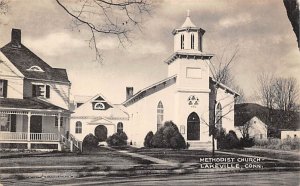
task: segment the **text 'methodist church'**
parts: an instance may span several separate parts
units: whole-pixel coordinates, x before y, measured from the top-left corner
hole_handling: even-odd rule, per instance
[[[143,146],[144,138],[149,131],[156,132],[163,124],[166,121],[172,120],[177,126],[185,140],[190,143],[191,147],[202,147],[211,143],[211,138],[209,132],[210,115],[215,112],[216,116],[215,118],[217,127],[223,127],[227,132],[234,129],[234,98],[239,95],[228,87],[216,81],[210,77],[210,59],[214,56],[204,52],[202,43],[205,30],[193,24],[188,13],[185,21],[181,27],[173,30],[174,44],[174,53],[163,62],[168,66],[168,73],[166,78],[134,93],[133,87],[126,87],[126,100],[120,104],[112,104],[103,95],[98,94],[93,97],[84,98],[80,97],[76,98],[77,107],[71,117],[70,128],[70,132],[81,141],[88,133],[98,134],[106,131],[108,136],[116,132],[121,130],[125,131],[132,144],[138,146]],[[215,100],[211,90],[213,85],[217,85],[217,96]]]

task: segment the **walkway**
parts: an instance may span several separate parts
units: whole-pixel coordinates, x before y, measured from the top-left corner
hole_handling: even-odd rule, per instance
[[[123,153],[130,156],[139,158],[153,162],[157,164],[166,165],[172,166],[174,167],[178,167],[179,164],[175,162],[168,161],[156,158],[145,155],[134,153],[128,151],[122,150],[123,151],[119,151],[117,152]]]

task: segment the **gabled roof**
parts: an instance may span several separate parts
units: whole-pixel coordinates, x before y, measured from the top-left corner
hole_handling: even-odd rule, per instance
[[[217,81],[211,77],[208,79],[210,79],[210,83],[214,83],[218,85],[219,87],[227,92],[232,94],[236,96],[239,96],[239,93],[230,88],[222,83]]]
[[[140,100],[145,97],[150,95],[172,85],[177,82],[176,81],[177,75],[173,75],[173,76],[167,78],[151,85],[139,91],[131,97],[121,104],[124,105],[126,107],[133,104],[134,103]]]
[[[65,69],[53,68],[36,55],[26,47],[22,44],[20,44],[20,47],[15,47],[12,42],[11,42],[6,45],[0,49],[1,51],[18,70],[27,78],[46,80],[70,83]],[[41,68],[44,72],[30,71],[29,69],[33,66],[37,66]]]
[[[0,110],[3,109],[16,109],[20,110],[25,109],[31,109],[46,110],[61,111],[65,111],[67,110],[62,108],[47,102],[41,100],[36,98],[26,98],[22,99],[8,98],[0,98]]]

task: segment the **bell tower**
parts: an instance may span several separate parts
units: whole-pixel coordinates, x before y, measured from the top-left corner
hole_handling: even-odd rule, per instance
[[[174,35],[174,52],[179,51],[198,51],[203,52],[203,36],[205,32],[203,29],[194,25],[190,18],[190,12],[188,9],[187,14],[187,16],[185,21],[181,27],[173,30],[172,34]]]

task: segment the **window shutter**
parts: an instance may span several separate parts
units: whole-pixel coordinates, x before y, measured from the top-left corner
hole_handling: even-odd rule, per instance
[[[50,86],[48,85],[46,85],[46,98],[50,98]]]
[[[36,96],[37,91],[36,88],[38,88],[34,85],[32,85],[32,97],[36,97],[37,95]]]
[[[6,98],[7,96],[7,89],[8,81],[7,80],[3,80],[3,97]]]

